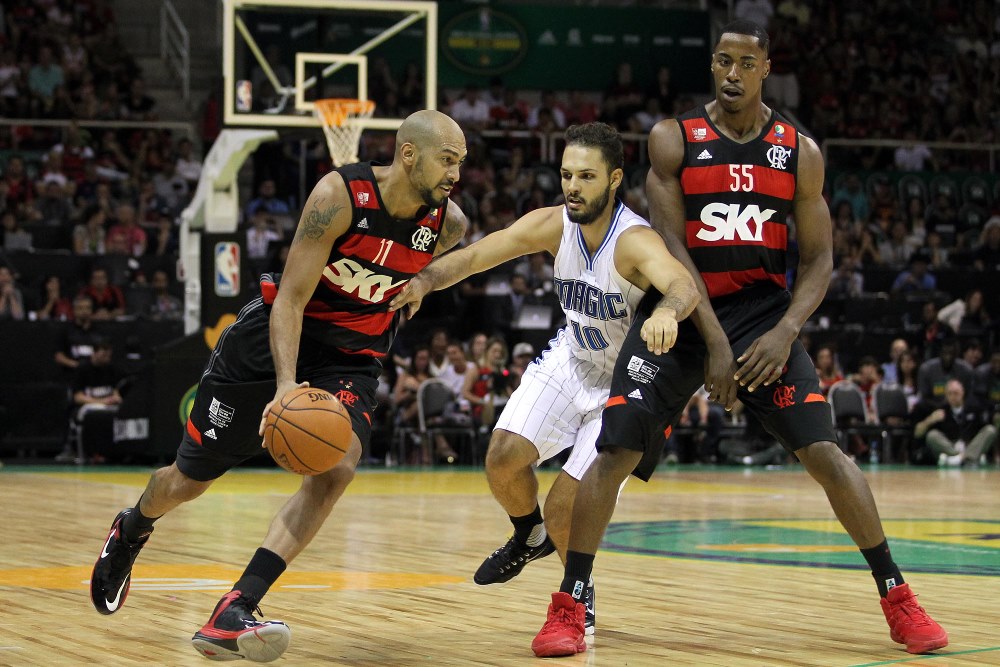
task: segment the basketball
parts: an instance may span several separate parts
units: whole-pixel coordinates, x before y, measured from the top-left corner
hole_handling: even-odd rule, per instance
[[[306,387],[288,392],[280,401],[272,406],[265,421],[264,442],[273,459],[286,470],[302,475],[316,475],[330,470],[344,457],[350,444],[353,430],[351,419],[344,406],[336,397],[325,390]]]

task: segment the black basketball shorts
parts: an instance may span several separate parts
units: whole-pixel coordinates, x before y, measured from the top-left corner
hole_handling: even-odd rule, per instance
[[[182,473],[197,481],[209,481],[217,478],[236,465],[263,452],[258,431],[263,408],[275,396],[276,384],[269,338],[269,309],[258,299],[245,306],[236,321],[223,332],[206,366],[177,454],[176,463]],[[371,419],[376,406],[375,395],[380,368],[377,363],[369,358],[356,360],[304,336],[300,343],[296,375],[297,382],[308,381],[310,386],[328,391],[342,402],[350,415],[354,433],[364,447],[371,438]]]
[[[647,481],[659,461],[669,428],[676,423],[691,396],[704,384],[704,367],[707,351],[703,340],[690,318],[680,322],[676,345],[664,355],[650,353],[639,333],[653,303],[642,304],[618,356],[611,385],[610,397],[602,418],[602,429],[597,441],[597,450],[613,445],[643,452],[643,457],[633,474]],[[748,411],[790,452],[820,441],[836,441],[830,408],[821,394],[814,365],[801,343],[796,340],[792,346],[786,368],[778,381],[768,386],[760,386],[752,393],[740,387],[737,395]],[[739,357],[756,339],[776,325],[786,312],[790,299],[788,291],[764,287],[751,289],[713,304],[719,321],[728,336],[735,358]]]

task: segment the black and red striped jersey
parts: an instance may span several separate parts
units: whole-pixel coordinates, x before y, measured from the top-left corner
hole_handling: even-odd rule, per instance
[[[401,313],[388,311],[388,304],[409,280],[432,260],[446,212],[447,202],[440,208],[422,208],[412,220],[394,219],[387,213],[370,162],[344,165],[338,169],[349,191],[352,203],[352,221],[347,231],[335,241],[328,261],[317,286],[304,311],[303,334],[333,347],[345,354],[383,358],[388,353]],[[260,282],[265,303],[272,304],[278,290],[278,276],[264,275]]]
[[[786,288],[787,222],[794,199],[798,161],[798,136],[795,127],[774,111],[758,137],[745,143],[735,142],[717,129],[702,106],[678,117],[685,143],[685,155],[680,175],[686,215],[686,240],[690,255],[705,282],[710,298],[724,296],[761,282],[770,282]]]

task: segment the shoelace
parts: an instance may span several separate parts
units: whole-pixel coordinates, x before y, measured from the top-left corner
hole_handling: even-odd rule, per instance
[[[932,621],[924,609],[918,604],[915,594],[899,602],[895,606],[903,613],[904,613],[911,622],[917,625],[931,625]]]
[[[565,607],[560,607],[558,610],[551,614],[551,616],[546,622],[543,628],[543,632],[547,629],[551,629],[552,626],[559,626],[563,625],[574,626],[576,625],[575,607],[572,610]]]

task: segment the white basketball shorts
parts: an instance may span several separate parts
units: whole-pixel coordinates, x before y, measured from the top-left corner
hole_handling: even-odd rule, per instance
[[[562,470],[579,481],[597,454],[595,444],[601,428],[601,415],[609,396],[611,373],[579,359],[572,354],[564,328],[539,360],[533,361],[527,368],[518,387],[508,401],[495,427],[520,435],[533,443],[539,452],[538,463],[549,459],[568,448],[574,449]]]

